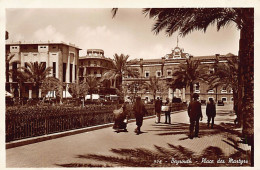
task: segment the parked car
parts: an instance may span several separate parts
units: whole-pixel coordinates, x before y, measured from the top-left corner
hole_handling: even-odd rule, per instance
[[[218,100],[217,105],[220,106],[224,106],[224,102],[222,100]]]
[[[182,102],[181,98],[179,98],[173,97],[172,99],[172,103],[181,103]]]

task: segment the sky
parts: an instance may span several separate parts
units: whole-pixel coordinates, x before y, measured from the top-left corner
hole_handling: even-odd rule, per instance
[[[106,57],[112,58],[115,53],[120,54],[129,55],[131,59],[141,58],[150,59],[160,58],[170,53],[172,49],[176,47],[177,43],[177,32],[170,37],[166,36],[165,32],[163,31],[157,35],[151,31],[153,24],[155,21],[144,15],[141,8],[120,8],[115,18],[112,18],[111,8],[41,8],[6,8],[6,29],[9,33],[9,41],[43,41],[48,40],[70,42],[81,48],[80,56],[86,55],[87,49],[103,49]],[[216,26],[210,26],[206,32],[200,31],[195,31],[184,37],[179,37],[179,47],[184,48],[184,52],[190,53],[195,56],[201,56],[232,53],[238,56],[239,42],[239,31],[234,24],[231,24],[217,32]]]

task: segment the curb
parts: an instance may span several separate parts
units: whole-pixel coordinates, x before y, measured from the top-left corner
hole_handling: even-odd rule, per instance
[[[109,127],[112,127],[114,123],[109,123],[107,124],[99,125],[95,126],[78,129],[62,132],[57,133],[53,134],[46,135],[35,137],[19,140],[6,143],[6,149],[10,149],[13,148],[30,144],[41,142],[48,140],[50,140],[63,137],[77,134],[87,132],[101,129]],[[156,116],[154,115],[150,116],[148,116],[143,118],[144,120],[153,118]],[[128,122],[129,123],[135,122],[137,120],[133,119],[129,119]],[[179,111],[170,112],[172,113],[170,114],[177,113],[184,111],[185,110],[181,110]]]

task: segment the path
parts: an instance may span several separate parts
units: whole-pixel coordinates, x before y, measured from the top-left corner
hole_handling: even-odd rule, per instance
[[[187,136],[189,123],[186,111],[175,113],[171,115],[172,125],[164,124],[155,124],[155,118],[145,120],[142,129],[144,133],[137,135],[133,132],[135,128],[135,122],[128,124],[128,132],[115,133],[111,127],[93,131],[37,143],[14,148],[6,150],[6,167],[53,167],[98,166],[124,166],[128,167],[139,166],[180,166],[175,164],[170,164],[172,158],[177,159],[199,158],[192,164],[182,164],[181,166],[196,166],[202,160],[203,156],[217,158],[215,155],[218,154],[227,158],[232,154],[240,158],[245,157],[250,149],[248,145],[237,142],[239,138],[235,135],[224,131],[220,128],[210,129],[206,127],[206,122],[205,107],[203,107],[203,113],[204,117],[200,127],[200,138],[189,139]],[[230,107],[225,106],[223,107],[217,107],[217,117],[215,123],[219,124],[224,121],[228,123],[233,121],[235,116],[229,112]],[[234,164],[217,164],[220,166],[231,166]],[[244,155],[235,155],[241,153]],[[208,163],[204,166],[210,166]],[[161,118],[164,122],[164,117]]]

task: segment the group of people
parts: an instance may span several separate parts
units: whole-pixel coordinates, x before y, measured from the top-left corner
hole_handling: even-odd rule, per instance
[[[194,137],[198,137],[199,131],[199,121],[202,121],[203,115],[202,116],[201,104],[198,100],[199,96],[197,93],[194,93],[192,97],[193,97],[193,101],[190,102],[188,108],[188,114],[190,122],[189,132],[189,136],[192,140],[193,138]],[[161,121],[161,113],[164,112],[165,114],[165,123],[167,124],[171,124],[171,104],[168,97],[167,99],[166,97],[166,102],[164,104],[162,101],[159,96],[155,102],[155,109],[156,119],[157,119],[156,123],[160,123]],[[136,127],[135,132],[138,136],[141,132],[141,127],[143,123],[143,118],[147,111],[144,105],[141,100],[141,97],[137,97],[133,107],[134,115],[135,115],[137,128]],[[115,119],[115,123],[113,127],[115,129],[116,129],[118,133],[121,128],[125,131],[126,131],[127,122],[124,121],[127,120],[126,104],[123,104],[121,108],[119,110],[121,109],[121,114],[118,114]],[[212,98],[210,98],[208,104],[207,102],[206,110],[206,114],[208,118],[207,122],[208,128],[210,124],[211,121],[211,128],[213,128],[214,124],[214,119],[216,115],[216,107],[214,102]],[[194,126],[195,128],[195,135],[194,132]]]
[[[199,131],[199,121],[202,121],[203,116],[202,113],[201,108],[201,104],[198,100],[199,96],[197,93],[194,93],[193,96],[193,101],[191,101],[188,107],[188,114],[190,119],[190,123],[189,132],[190,130],[189,137],[191,139],[193,139],[193,137],[198,137]],[[216,109],[215,104],[212,98],[210,98],[208,104],[207,102],[206,110],[206,114],[208,118],[207,122],[208,128],[211,120],[211,128],[213,128],[214,124],[214,119],[216,115]],[[195,127],[195,135],[194,132],[194,125]]]
[[[147,115],[147,111],[142,101],[141,102],[141,97],[137,97],[133,107],[134,115],[135,115],[137,128],[136,127],[135,132],[138,136],[141,132],[141,127],[143,123],[143,118],[146,113]],[[122,110],[122,113],[115,117],[115,122],[113,128],[114,130],[115,128],[116,132],[119,132],[121,128],[123,131],[127,131],[126,127],[127,125],[127,119],[128,115],[126,111],[126,104],[124,103],[120,109]]]

